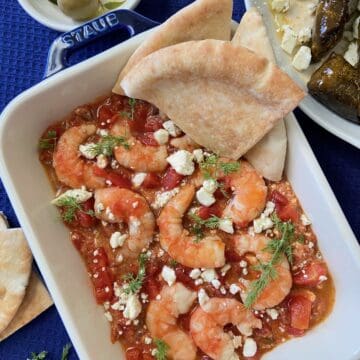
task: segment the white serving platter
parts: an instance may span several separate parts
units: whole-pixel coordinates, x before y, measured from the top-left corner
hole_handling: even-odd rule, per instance
[[[54,4],[48,0],[17,0],[22,7],[28,14],[30,16],[43,25],[55,30],[62,32],[67,32],[82,25],[86,21],[76,21],[62,13],[58,7]],[[126,0],[125,3],[118,7],[118,9],[134,9],[138,4],[142,0]]]
[[[360,125],[348,121],[333,112],[316,100],[309,94],[301,103],[299,106],[308,116],[321,126],[336,136],[360,149]],[[256,7],[262,15],[265,23],[270,40],[276,56],[277,64],[285,71],[305,90],[307,90],[306,84],[309,78],[309,73],[302,74],[302,73],[296,71],[291,64],[291,57],[284,52],[281,48],[278,33],[277,35],[273,16],[269,8],[267,0],[244,0],[246,8]]]
[[[21,94],[8,105],[0,117],[0,173],[10,199],[58,310],[81,360],[103,360],[126,359],[120,346],[110,342],[110,327],[103,314],[103,309],[96,305],[85,268],[80,257],[69,239],[68,231],[58,218],[58,211],[50,203],[54,193],[38,159],[37,148],[38,139],[48,125],[68,114],[72,109],[110,91],[119,71],[136,48],[153,30],[135,37],[97,56],[53,76]],[[313,221],[315,232],[319,239],[319,245],[332,273],[336,288],[336,300],[333,312],[323,323],[303,337],[289,341],[263,357],[267,360],[316,360],[320,359],[335,360],[354,360],[360,358],[360,340],[358,334],[358,325],[360,321],[358,306],[360,295],[360,248],[294,116],[290,114],[286,120],[289,138],[289,146],[286,173],[306,212]]]

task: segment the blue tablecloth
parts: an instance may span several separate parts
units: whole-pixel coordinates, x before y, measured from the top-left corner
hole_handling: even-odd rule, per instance
[[[2,12],[0,19],[0,111],[13,98],[22,91],[41,81],[45,65],[48,48],[53,40],[58,34],[34,21],[22,10],[16,1],[0,0],[0,8]],[[358,239],[360,238],[360,151],[322,129],[298,110],[296,114],[305,133],[326,176],[329,181],[344,212]],[[62,346],[70,341],[55,307],[52,307],[31,323],[0,344],[0,359],[19,360],[25,360],[32,352],[49,351],[48,359],[60,359]],[[161,22],[192,1],[184,0],[143,0],[136,10],[140,13]],[[12,226],[18,226],[18,222],[0,180],[0,207],[8,216]],[[102,50],[117,40],[111,39],[91,46],[73,57],[72,61],[75,62]],[[235,0],[234,13],[234,19],[239,20],[244,10],[243,0]],[[69,359],[79,359],[73,349]]]

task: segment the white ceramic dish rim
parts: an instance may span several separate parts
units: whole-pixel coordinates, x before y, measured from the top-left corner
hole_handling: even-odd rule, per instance
[[[309,94],[301,103],[299,106],[306,114],[318,124],[331,133],[356,147],[360,150],[360,126],[344,119],[327,108],[311,96]],[[273,18],[268,8],[268,2],[261,0],[244,0],[246,8],[247,9],[254,6],[258,8],[264,19],[275,54],[278,65],[282,68],[306,90],[306,85],[302,77],[291,65],[289,56],[286,55],[279,45],[280,44],[273,25]]]
[[[43,25],[57,31],[62,32],[67,32],[83,24],[86,21],[75,21],[65,15],[58,9],[56,5],[52,3],[48,0],[18,0],[19,3],[29,16],[30,16]],[[126,3],[117,9],[134,9],[138,5],[141,0],[126,0]]]
[[[26,175],[20,168],[18,173],[15,165],[8,160],[15,155],[11,149],[12,133],[21,134],[21,128],[14,125],[17,120],[14,115],[19,109],[34,106],[31,100],[41,96],[46,99],[51,89],[62,87],[78,76],[86,77],[92,70],[113,59],[119,61],[121,55],[126,52],[131,44],[138,44],[147,36],[148,32],[138,36],[99,55],[50,78],[21,94],[9,104],[2,114],[0,120],[0,171],[5,186],[20,222],[26,234],[36,260],[44,277],[69,334],[81,359],[95,359],[90,351],[89,334],[80,333],[78,326],[80,319],[73,316],[78,309],[73,309],[70,305],[75,304],[68,293],[62,290],[65,280],[56,267],[59,264],[51,263],[51,254],[43,252],[47,239],[37,238],[39,224],[34,221],[34,213],[47,217],[47,221],[54,219],[56,212],[49,204],[51,197],[51,190],[48,183],[47,188],[41,188],[40,193],[44,192],[47,198],[45,203],[41,205],[44,209],[36,207],[36,186],[47,183],[43,171],[38,173],[33,171],[32,176],[38,175],[39,185],[34,184],[31,193],[26,189],[26,195],[34,201],[34,208],[26,208],[24,204],[30,201],[24,197],[24,190],[19,187],[19,173],[21,178]],[[334,239],[341,248],[336,252],[346,254],[347,258],[344,265],[344,275],[339,277],[330,257],[333,245],[326,246],[325,240],[319,237],[320,245],[334,275],[337,290],[344,290],[341,279],[348,275],[347,266],[349,270],[349,275],[356,279],[360,276],[360,249],[355,238],[301,130],[294,117],[290,115],[287,122],[289,138],[292,143],[289,148],[287,174],[290,179],[294,177],[292,184],[300,199],[306,211],[314,221],[314,228],[316,233],[321,233],[328,225],[331,229],[331,233],[338,234],[341,240]],[[310,356],[316,354],[316,359],[324,344],[317,344],[318,350],[311,352],[311,346],[303,346],[302,343],[309,345],[311,339],[327,331],[327,325],[336,314],[335,309],[329,318],[305,337],[287,342],[264,357],[268,359],[288,359],[290,352],[294,359],[302,359],[304,355],[310,360],[315,357]],[[360,344],[355,344],[356,349],[352,348],[352,353],[342,360],[354,360],[360,357]],[[350,296],[358,297],[360,293],[360,286],[355,282],[350,291]],[[104,326],[108,326],[105,320],[100,320],[101,309],[97,307],[92,321],[105,322]],[[18,157],[20,161],[29,148],[25,147],[15,152],[23,155]],[[360,315],[355,312],[348,323],[359,321]],[[75,262],[70,265],[80,268],[82,264],[75,255]],[[301,195],[297,189],[305,185],[309,190]],[[303,349],[301,357],[296,358],[297,354],[292,348]],[[30,112],[26,111],[29,116],[25,121],[36,124],[36,120],[31,118]],[[327,224],[329,219],[320,217],[324,214],[332,219],[337,219],[334,223]],[[102,344],[102,332],[97,335],[98,345]],[[54,226],[54,232],[61,228],[62,224],[49,224]],[[318,196],[321,202],[314,204],[313,196]],[[49,112],[47,124],[54,119]],[[34,149],[33,160],[37,159],[35,145]],[[41,226],[45,226],[46,221],[40,218]],[[86,305],[87,300],[94,301],[85,297],[82,306]],[[340,300],[336,301],[335,307],[340,306]],[[105,337],[109,338],[109,333],[105,330]],[[102,359],[114,359],[105,355]],[[87,312],[87,318],[93,315]],[[41,168],[38,163],[34,168]],[[90,296],[90,289],[85,293]],[[67,247],[73,244],[63,244]],[[87,274],[82,274],[84,280]],[[317,191],[312,194],[314,187]],[[299,173],[303,175],[300,180]],[[113,351],[113,346],[109,351]],[[333,349],[331,353],[336,353]]]

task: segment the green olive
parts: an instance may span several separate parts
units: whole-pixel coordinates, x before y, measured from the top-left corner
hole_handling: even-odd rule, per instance
[[[63,13],[71,17],[76,20],[82,20],[90,18],[96,15],[99,8],[99,0],[58,0],[57,2],[60,9]]]

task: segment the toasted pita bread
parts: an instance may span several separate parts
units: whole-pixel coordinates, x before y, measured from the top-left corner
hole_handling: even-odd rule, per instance
[[[0,333],[7,327],[19,308],[24,297],[26,287],[28,283],[31,270],[32,258],[31,252],[21,229],[11,229],[0,232]]]
[[[192,40],[214,39],[223,40],[230,40],[231,28],[232,6],[233,4],[232,0],[198,0],[178,12],[161,25],[156,30],[133,54],[126,65],[121,72],[117,81],[113,89],[113,93],[124,94],[120,86],[120,82],[129,71],[133,67],[143,58],[156,50],[179,43]]]
[[[281,180],[285,162],[287,143],[287,139],[285,123],[282,119],[274,127],[271,131],[267,134],[252,148],[243,156],[254,166],[254,168],[266,178],[273,181],[277,181]],[[233,45],[244,46],[275,63],[275,58],[271,44],[267,35],[266,28],[262,18],[260,14],[256,8],[250,8],[243,16],[236,32],[232,40]]]
[[[28,285],[25,296],[20,306],[13,319],[3,332],[0,333],[0,341],[3,340],[31,321],[44,311],[50,307],[53,303],[53,302],[47,290],[43,284],[39,277],[33,269]]]
[[[147,56],[131,69],[121,83],[126,95],[145,100],[155,105],[164,112],[188,135],[197,143],[225,157],[237,159],[249,150],[274,126],[277,121],[293,110],[304,96],[304,92],[283,72],[274,64],[244,47],[234,46],[229,42],[216,40],[204,40],[183,43],[161,49]]]

